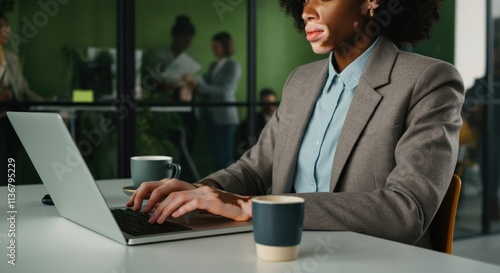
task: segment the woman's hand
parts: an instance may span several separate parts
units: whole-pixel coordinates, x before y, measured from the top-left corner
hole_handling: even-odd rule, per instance
[[[195,78],[190,75],[184,75],[182,79],[187,85],[189,87],[192,89],[194,89],[198,86],[198,82]]]
[[[183,102],[191,102],[192,100],[193,93],[193,89],[187,85],[182,85],[179,94],[179,100]]]
[[[154,207],[155,209],[148,222],[162,224],[170,216],[177,218],[189,212],[196,210],[202,210],[238,221],[244,221],[252,219],[251,204],[251,197],[247,197],[234,194],[203,185],[191,184],[175,179],[167,179],[156,182],[148,182],[142,183],[140,188],[133,194],[127,204],[127,206],[134,206],[134,211],[139,211],[143,200],[149,197],[149,200],[144,212],[149,213]]]
[[[153,182],[145,182],[141,183],[140,187],[135,191],[126,204],[127,207],[133,207],[133,211],[140,211],[142,204],[143,200],[148,199],[149,200],[144,210],[145,213],[149,213],[155,206],[165,200],[165,199],[170,193],[178,191],[183,191],[195,189],[197,188],[193,185],[188,183],[177,179],[169,179],[167,178],[162,180]]]
[[[189,212],[196,210],[204,210],[212,214],[218,215],[238,221],[245,221],[251,219],[251,198],[238,195],[212,188],[212,187],[201,185],[194,190],[180,191],[170,193],[167,198],[156,207],[154,212],[149,220],[150,223],[157,223],[162,224],[170,216],[177,218]]]

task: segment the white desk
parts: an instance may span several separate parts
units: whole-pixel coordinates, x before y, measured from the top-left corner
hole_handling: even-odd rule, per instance
[[[7,187],[0,187],[0,273],[12,272],[35,273],[84,272],[126,273],[133,272],[268,272],[272,273],[319,272],[403,272],[407,273],[416,272],[463,272],[500,273],[500,267],[467,259],[350,232],[304,232],[299,253],[299,259],[289,262],[274,263],[261,261],[256,256],[252,233],[247,233],[128,247],[106,238],[60,217],[54,207],[41,204],[40,200],[46,192],[42,184],[16,187],[16,243],[16,265],[12,266],[7,263],[7,233],[8,229],[7,212]],[[98,182],[111,207],[122,205],[128,198],[121,191],[122,186],[130,184],[129,180],[108,180]]]

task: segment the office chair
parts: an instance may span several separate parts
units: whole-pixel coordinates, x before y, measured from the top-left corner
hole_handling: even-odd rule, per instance
[[[461,180],[457,175],[453,175],[451,182],[444,198],[439,208],[430,225],[430,231],[432,246],[434,250],[450,254],[452,254],[453,237],[454,233],[455,219],[461,187]]]

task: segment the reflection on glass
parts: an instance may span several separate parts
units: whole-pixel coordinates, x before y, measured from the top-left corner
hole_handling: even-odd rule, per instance
[[[459,207],[457,213],[455,235],[457,237],[471,233],[480,233],[482,229],[481,224],[483,189],[483,174],[484,142],[485,126],[484,122],[485,118],[485,106],[479,102],[479,97],[481,97],[487,86],[487,82],[483,79],[476,81],[475,85],[467,91],[466,101],[462,112],[463,124],[460,133],[460,141],[458,162],[456,172],[460,177],[462,181],[462,188],[459,201]]]
[[[492,113],[493,127],[489,129],[493,131],[493,139],[489,142],[491,146],[489,150],[493,153],[490,159],[492,159],[490,164],[493,171],[493,175],[491,183],[489,184],[491,189],[488,195],[491,205],[490,214],[489,216],[492,221],[491,226],[492,231],[500,231],[500,194],[499,190],[500,186],[500,142],[498,141],[500,138],[500,1],[496,0],[493,4],[493,10],[495,10],[493,16],[494,24],[494,31],[493,44],[494,48],[493,65],[493,83],[492,98],[494,102]]]
[[[494,36],[489,38],[493,40],[493,55],[490,59],[493,63],[493,70],[491,75],[492,83],[488,83],[488,77],[477,79],[473,87],[467,90],[465,104],[462,112],[464,124],[461,130],[460,141],[460,149],[457,173],[462,177],[463,185],[457,219],[457,235],[482,231],[482,218],[484,213],[488,213],[485,217],[489,222],[490,232],[500,231],[500,195],[499,191],[500,183],[500,144],[498,140],[500,136],[500,13],[500,9],[493,13]],[[487,211],[483,211],[483,198],[485,198],[489,207]],[[500,7],[500,1],[496,0],[492,2],[494,7]]]
[[[462,178],[462,188],[457,215],[455,235],[459,237],[465,235],[477,234],[483,232],[483,224],[487,224],[490,232],[500,231],[500,206],[499,202],[500,172],[500,131],[500,0],[490,0],[491,8],[485,12],[492,13],[493,36],[488,38],[492,43],[492,50],[493,56],[487,56],[487,60],[493,61],[493,69],[488,74],[476,79],[474,85],[467,90],[465,102],[462,113],[464,123],[460,133],[460,144],[459,155],[456,173]],[[456,14],[457,20],[467,17],[462,14]],[[488,204],[488,209],[483,211],[483,203]],[[478,51],[474,55],[479,58]]]

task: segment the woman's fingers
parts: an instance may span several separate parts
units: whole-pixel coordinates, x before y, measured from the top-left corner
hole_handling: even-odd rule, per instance
[[[209,187],[203,186],[193,190],[178,192],[173,192],[158,205],[148,221],[151,223],[155,223],[162,224],[171,216],[175,218],[179,217],[189,212],[196,210],[204,210],[214,214],[219,215],[239,221],[249,220],[251,217],[251,212],[248,211],[247,204],[251,198],[216,190]]]
[[[174,192],[169,195],[156,209],[153,213],[148,221],[152,223],[158,222],[156,223],[162,224],[172,213],[172,212],[176,210],[187,202],[193,199],[195,194],[194,191],[186,191],[182,192]]]
[[[133,196],[133,210],[136,211],[140,211],[142,204],[143,200],[147,199],[147,198],[151,197],[153,191],[157,188],[161,186],[165,182],[159,181],[155,181],[157,182],[146,182],[142,183]]]
[[[129,208],[133,206],[134,211],[139,211],[141,208],[143,200],[149,199],[144,211],[146,213],[148,213],[166,198],[169,194],[173,192],[187,190],[191,189],[195,189],[195,186],[180,180],[176,179],[169,179],[168,178],[158,181],[150,182],[146,182],[142,183],[140,187],[132,195],[129,200],[126,204]]]
[[[199,209],[203,210],[207,210],[207,206],[209,202],[204,200],[198,199],[194,199],[190,201],[189,201],[179,208],[172,213],[172,217],[177,218],[182,216],[188,213]]]

